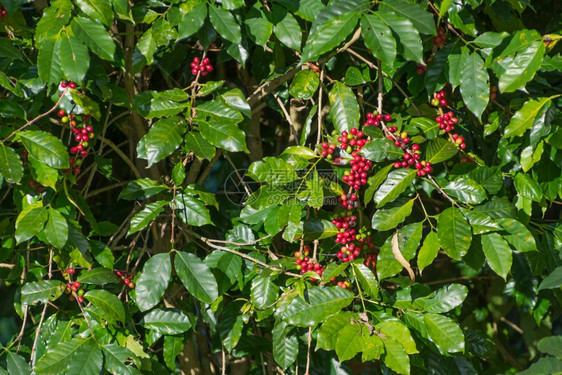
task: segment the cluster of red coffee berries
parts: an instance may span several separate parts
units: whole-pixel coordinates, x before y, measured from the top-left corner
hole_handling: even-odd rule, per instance
[[[121,272],[123,271],[116,270],[115,272],[116,276],[120,278],[126,286],[127,285],[130,289],[134,288],[135,284],[133,283],[131,279],[131,275],[126,272]]]
[[[78,303],[82,303],[84,300],[83,296],[85,292],[84,289],[81,289],[81,283],[78,281],[71,281],[71,277],[75,272],[74,268],[71,267],[62,271],[63,277],[68,280],[65,290],[65,294],[73,294],[69,296],[69,300],[72,301],[76,300]]]
[[[417,70],[416,71],[418,75],[424,74],[427,69],[428,69],[428,65],[424,64],[416,63]]]
[[[349,132],[343,131],[338,139],[340,143],[340,148],[350,154],[352,157],[350,161],[351,169],[345,172],[341,179],[356,190],[359,190],[362,186],[367,184],[367,173],[373,163],[358,153],[364,146],[368,142],[363,131],[352,127]]]
[[[369,253],[368,252],[365,256],[365,259],[363,263],[366,266],[370,268],[374,271],[375,271],[377,259],[377,254],[373,252]]]
[[[63,80],[60,84],[60,88],[64,89],[68,88],[72,89],[76,89],[77,85],[76,83],[71,81]]]
[[[207,58],[200,59],[199,57],[194,57],[190,65],[192,69],[191,71],[193,75],[197,75],[199,73],[204,76],[205,75],[209,72],[212,72],[214,68],[213,67],[210,63],[210,60]]]
[[[421,153],[419,144],[412,144],[411,148],[407,150],[407,145],[410,141],[407,132],[404,131],[399,135],[394,136],[394,138],[390,136],[388,138],[394,141],[395,146],[403,149],[404,153],[402,157],[402,161],[398,161],[394,162],[394,168],[408,168],[413,165],[417,170],[417,176],[424,176],[433,172],[432,168],[431,163],[421,160]],[[389,129],[390,132],[390,126]]]
[[[443,48],[446,44],[447,37],[446,36],[446,30],[443,28],[441,26],[438,30],[438,34],[433,40],[433,45],[437,47],[438,48]]]
[[[349,262],[355,260],[363,250],[364,251],[375,248],[375,245],[372,243],[371,232],[364,227],[359,230],[359,233],[353,236],[357,243],[350,243],[345,246],[342,246],[336,255],[340,259],[345,262]]]
[[[312,261],[309,257],[310,253],[310,246],[304,245],[302,252],[297,250],[294,254],[296,259],[295,262],[297,265],[297,269],[303,274],[309,271],[315,272],[318,276],[322,276],[323,270],[324,272],[324,267],[320,263]]]
[[[442,90],[442,91],[434,93],[434,97],[431,101],[430,104],[436,107],[438,106],[443,107],[447,106],[448,103],[446,99],[446,95],[445,91]]]
[[[358,197],[356,193],[349,193],[347,194],[342,194],[338,199],[340,205],[348,210],[352,210],[354,208],[358,208],[359,206]],[[345,172],[343,177],[346,177]],[[350,176],[352,175],[347,175]]]
[[[332,143],[333,144],[329,144],[328,142],[323,142],[321,145],[322,149],[321,153],[322,157],[326,157],[329,161],[330,160],[334,157],[332,156],[336,148],[336,145]]]
[[[65,110],[61,109],[56,113],[60,118],[61,123],[68,124],[74,136],[74,140],[79,143],[74,146],[70,147],[70,153],[75,156],[69,160],[74,174],[80,174],[80,167],[84,158],[86,158],[88,154],[87,147],[89,147],[89,141],[94,138],[93,127],[89,125],[90,115],[83,115],[67,114]],[[69,172],[71,169],[65,169],[65,172]]]
[[[364,127],[370,125],[379,126],[382,120],[386,121],[387,122],[392,120],[392,116],[389,114],[384,115],[380,114],[376,111],[372,112],[370,112],[366,114],[366,120],[363,125]]]
[[[351,285],[352,284],[348,281],[338,281],[337,284],[338,287],[340,287],[344,289],[348,289]]]
[[[348,211],[347,214],[335,216],[332,220],[332,222],[336,227],[339,231],[336,235],[335,243],[345,244],[349,243],[357,238],[356,236],[357,234],[356,229],[354,229],[356,225],[356,217],[352,215],[350,211]]]

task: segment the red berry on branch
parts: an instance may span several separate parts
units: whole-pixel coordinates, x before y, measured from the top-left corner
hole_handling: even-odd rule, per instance
[[[69,88],[71,89],[75,89],[77,86],[78,85],[74,82],[70,82],[68,85]]]

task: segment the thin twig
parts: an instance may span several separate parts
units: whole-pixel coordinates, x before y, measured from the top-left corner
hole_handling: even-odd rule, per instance
[[[68,90],[68,88],[66,88],[62,93],[59,98],[55,105],[49,110],[46,112],[39,115],[33,119],[31,120],[21,127],[13,131],[9,136],[4,139],[4,141],[6,141],[16,134],[18,132],[31,125],[40,119],[49,115],[57,109],[60,103]]]
[[[273,93],[274,98],[276,99],[284,114],[286,119],[290,126],[291,131],[295,140],[295,142],[297,146],[299,145],[298,136],[296,130],[288,112],[285,107],[280,97],[275,93]]]
[[[312,335],[312,327],[309,327],[308,338],[307,357],[306,363],[305,374],[309,374],[310,364],[311,353]]]
[[[508,320],[504,317],[500,317],[500,321],[501,321],[505,323],[516,331],[520,334],[524,335],[524,331],[518,326],[512,322]]]
[[[381,62],[379,59],[377,64],[378,68],[378,88],[377,101],[378,103],[377,110],[379,114],[382,114],[383,110],[383,89],[384,87],[382,70],[381,66]]]
[[[175,236],[174,238],[175,231],[174,233],[175,225],[175,219],[176,213],[175,215],[176,205],[176,196],[177,188],[175,184],[174,183],[173,187],[172,212],[171,225],[171,236],[170,241],[172,245],[172,248],[174,248]]]
[[[418,116],[422,115],[421,111],[418,108],[413,101],[402,88],[395,79],[390,76],[382,70],[379,72],[385,77],[391,80],[393,84],[402,94],[408,101],[412,107],[416,112]],[[359,59],[366,63],[369,67],[378,71],[378,66],[374,64],[370,61],[351,49],[349,48],[347,52],[355,56]]]
[[[455,206],[459,208],[461,208],[461,206],[444,191],[438,184],[431,175],[427,175],[426,178],[432,182],[432,183],[440,193],[444,196]]]
[[[112,141],[101,136],[98,136],[98,139],[102,140],[104,142],[118,154],[125,162],[131,169],[136,178],[139,179],[142,177],[135,165]]]
[[[208,239],[209,241],[218,243],[234,245],[239,246],[250,246],[260,242],[266,239],[271,237],[271,235],[267,235],[265,236],[260,238],[256,240],[243,243],[240,243],[231,241],[212,239]]]
[[[42,324],[43,323],[48,305],[49,304],[45,303],[41,315],[40,320],[37,327],[33,344],[31,351],[31,362],[33,366],[35,363],[35,359],[37,344]],[[53,250],[51,249],[49,253],[49,263],[48,278],[51,279],[52,277],[52,270],[53,254]]]
[[[251,192],[245,181],[244,181],[242,177],[239,173],[237,168],[232,161],[228,155],[228,153],[226,153],[224,154],[228,162],[229,162],[243,187],[245,191],[248,195],[249,197],[251,194]]]
[[[280,272],[290,276],[297,277],[301,277],[301,275],[287,271],[281,268],[274,266],[272,266],[246,254],[229,248],[217,245],[212,242],[207,238],[200,235],[188,229],[183,229],[184,231],[200,240],[212,248],[232,253],[246,259],[251,261],[267,269],[274,271]]]
[[[323,87],[323,83],[325,64],[322,64],[319,77],[320,85],[318,97],[317,118],[317,137],[316,144],[319,144],[321,140],[322,132],[322,105]]]

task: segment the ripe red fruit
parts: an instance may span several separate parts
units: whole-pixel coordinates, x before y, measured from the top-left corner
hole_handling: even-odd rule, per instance
[[[75,269],[73,268],[68,268],[67,270],[68,274],[72,274],[71,275],[75,273]]]
[[[129,284],[130,282],[130,280],[126,278],[122,281],[126,284]]]
[[[73,172],[75,175],[79,174],[81,170],[80,169],[79,167],[75,167],[74,169],[73,167]]]
[[[66,113],[63,109],[60,109],[57,113],[58,116],[62,118],[63,117],[67,114]]]
[[[439,102],[440,105],[443,106],[447,106],[447,101],[445,99],[441,99]]]
[[[84,297],[82,296],[78,296],[77,298],[77,302],[79,303],[83,303],[84,299]]]
[[[390,121],[392,118],[393,117],[389,114],[387,114],[384,116],[384,120],[386,121]]]
[[[129,283],[128,284],[129,288],[133,289],[135,286],[136,285],[132,282],[131,282]]]
[[[38,184],[37,183],[35,180],[30,180],[29,182],[29,186],[33,188],[34,187]]]
[[[80,288],[81,284],[79,281],[75,281],[73,284],[74,287],[79,288]]]
[[[77,86],[78,85],[74,82],[70,82],[68,85],[69,88],[71,89],[75,89]]]

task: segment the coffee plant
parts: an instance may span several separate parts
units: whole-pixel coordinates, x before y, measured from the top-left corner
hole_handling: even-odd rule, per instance
[[[562,73],[562,4],[556,1],[476,0],[299,0],[254,1],[153,0],[0,0],[0,374],[437,374],[562,374]]]

